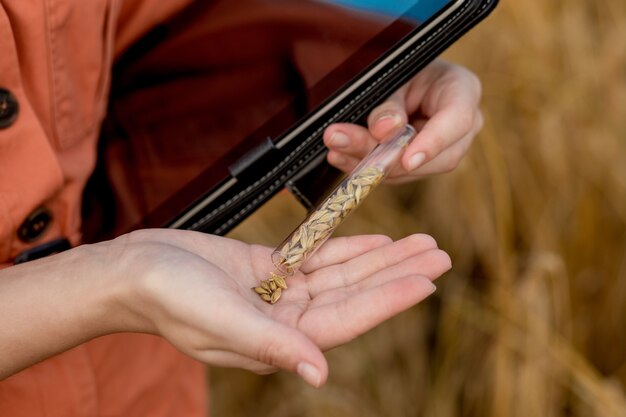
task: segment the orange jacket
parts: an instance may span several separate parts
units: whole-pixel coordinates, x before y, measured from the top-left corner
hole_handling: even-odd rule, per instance
[[[95,163],[97,137],[106,107],[111,65],[115,57],[153,25],[184,7],[192,0],[0,0],[0,265],[7,264],[23,251],[59,237],[67,237],[74,245],[80,242],[80,203],[83,187]],[[0,382],[0,417],[26,416],[204,416],[206,411],[203,366],[179,353],[159,337],[137,334],[119,334],[100,338],[54,357]]]

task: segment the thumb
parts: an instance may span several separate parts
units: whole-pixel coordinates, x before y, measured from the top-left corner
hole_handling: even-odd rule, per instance
[[[320,349],[311,340],[298,330],[273,322],[271,326],[261,337],[257,352],[257,360],[298,374],[301,378],[314,387],[321,387],[325,382],[328,375],[328,368],[326,360]]]
[[[235,349],[246,356],[262,363],[296,373],[308,383],[315,387],[319,387],[325,383],[328,375],[328,366],[325,358],[319,347],[300,331],[266,317],[255,315],[254,319],[246,322],[252,324],[237,331],[233,342]]]
[[[408,121],[408,117],[406,109],[405,100],[406,92],[404,87],[389,97],[385,102],[374,109],[370,114],[368,118],[368,127],[372,136],[379,140],[383,139],[390,133],[401,126],[404,126]]]

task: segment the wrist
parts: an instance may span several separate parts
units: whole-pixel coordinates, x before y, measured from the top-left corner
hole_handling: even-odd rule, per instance
[[[91,259],[91,265],[87,268],[99,271],[97,280],[93,283],[94,290],[98,292],[91,301],[95,307],[94,311],[93,320],[99,322],[101,330],[104,334],[126,332],[155,333],[155,327],[149,318],[145,287],[146,273],[140,266],[141,262],[137,258],[134,248],[118,244],[123,237],[110,241],[81,247]]]
[[[66,308],[60,311],[60,315],[66,313],[65,320],[77,328],[77,336],[81,343],[90,339],[112,333],[129,331],[133,331],[131,324],[123,307],[122,300],[126,299],[125,294],[130,291],[130,285],[119,275],[116,261],[110,256],[107,242],[97,244],[83,245],[75,248],[60,255],[58,259],[50,258],[50,269],[62,275],[59,284],[59,289],[65,296]]]

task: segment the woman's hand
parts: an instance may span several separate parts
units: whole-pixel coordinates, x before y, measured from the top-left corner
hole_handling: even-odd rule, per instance
[[[211,365],[245,368],[259,373],[268,373],[280,368],[295,372],[312,385],[319,386],[325,382],[328,373],[327,364],[322,352],[350,341],[385,320],[421,301],[435,290],[432,281],[450,268],[450,258],[437,247],[433,239],[425,235],[416,235],[394,242],[383,236],[361,236],[331,239],[303,267],[295,276],[287,278],[288,289],[274,306],[263,302],[251,288],[256,286],[274,270],[270,257],[272,249],[199,233],[170,230],[144,230],[117,239],[115,253],[120,274],[125,274],[127,280],[138,282],[134,291],[128,293],[123,303],[135,318],[131,321],[138,331],[146,331],[162,335],[188,355]]]
[[[378,143],[394,130],[407,123],[411,123],[419,132],[416,138],[406,150],[398,167],[388,176],[389,180],[396,182],[410,181],[424,176],[453,170],[460,162],[483,125],[483,119],[479,106],[481,95],[481,84],[477,77],[465,68],[442,61],[435,61],[394,94],[383,104],[371,112],[368,121],[368,128],[350,124],[334,124],[327,128],[324,135],[324,142],[330,150],[328,157],[329,163],[342,170],[348,172]]]
[[[82,246],[54,256],[5,269],[0,274],[0,380],[42,360],[99,336],[119,332],[144,332],[163,336],[184,353],[211,365],[245,368],[260,373],[268,373],[280,368],[297,373],[313,386],[322,386],[328,375],[327,364],[322,352],[345,343],[422,300],[434,291],[432,281],[450,268],[450,259],[428,235],[416,235],[394,242],[383,236],[360,236],[330,240],[286,283],[289,287],[277,304],[268,305],[252,290],[273,271],[270,248],[195,232],[172,230],[141,230],[107,242]]]

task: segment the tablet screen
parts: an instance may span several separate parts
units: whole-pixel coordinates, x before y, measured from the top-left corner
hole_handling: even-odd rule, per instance
[[[342,87],[359,77],[406,38],[412,36],[434,19],[459,6],[464,0],[215,0],[197,1],[192,11],[179,18],[157,44],[129,59],[121,60],[114,73],[111,117],[115,118],[116,129],[125,132],[109,146],[109,178],[115,198],[119,203],[116,222],[123,229],[136,223],[159,207],[166,206],[171,213],[182,210],[229,175],[229,168],[248,151],[268,138],[278,144],[284,134],[338,94]]]

